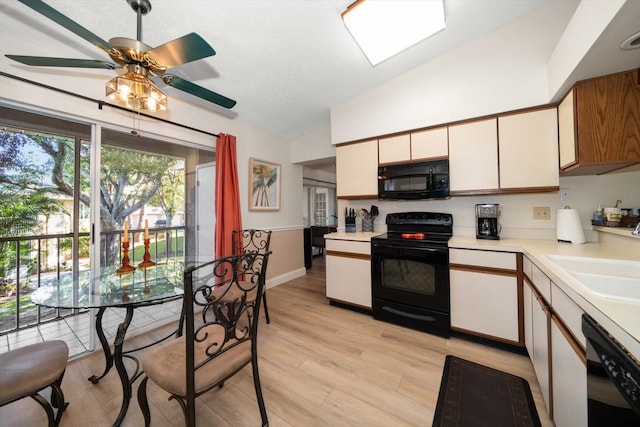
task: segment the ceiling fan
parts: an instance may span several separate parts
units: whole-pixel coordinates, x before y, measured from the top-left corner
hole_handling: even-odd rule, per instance
[[[157,111],[166,109],[166,96],[147,76],[158,76],[167,85],[228,109],[236,105],[236,101],[214,92],[167,72],[169,68],[215,55],[215,51],[202,37],[195,33],[191,33],[153,48],[141,41],[142,25],[142,16],[150,12],[151,8],[150,0],[126,0],[137,15],[137,40],[121,37],[112,38],[107,42],[40,0],[17,0],[106,52],[115,63],[100,60],[11,55],[5,57],[30,66],[93,68],[114,69],[124,67],[126,72],[106,83],[106,94],[112,99],[130,108]]]

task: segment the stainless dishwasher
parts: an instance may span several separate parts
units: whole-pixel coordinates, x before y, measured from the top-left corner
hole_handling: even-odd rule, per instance
[[[582,315],[582,330],[587,340],[587,369],[588,427],[605,426],[625,427],[629,426],[640,427],[640,365],[635,357],[628,352],[599,324],[587,314]]]

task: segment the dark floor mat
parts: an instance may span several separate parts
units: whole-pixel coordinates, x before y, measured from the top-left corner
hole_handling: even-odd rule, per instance
[[[528,382],[523,378],[449,355],[446,358],[434,419],[433,426],[456,426],[461,427],[484,426],[499,427],[518,426],[541,426]]]

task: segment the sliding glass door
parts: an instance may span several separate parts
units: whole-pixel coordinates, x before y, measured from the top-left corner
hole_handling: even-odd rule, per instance
[[[84,329],[86,338],[92,329],[88,312],[39,308],[30,302],[29,294],[32,290],[64,275],[71,275],[80,282],[104,268],[117,268],[122,261],[122,243],[124,227],[126,222],[132,247],[129,256],[134,267],[143,259],[145,227],[149,230],[151,257],[157,263],[197,256],[197,195],[213,200],[214,186],[212,179],[197,180],[196,172],[198,165],[211,165],[215,159],[213,148],[204,150],[154,137],[133,135],[95,125],[81,124],[0,106],[0,334],[39,325],[45,322],[64,319],[75,328]],[[149,315],[151,323],[162,321],[164,313]],[[132,328],[147,326],[134,321]],[[82,344],[90,348],[88,337]],[[176,314],[168,310],[166,317]]]

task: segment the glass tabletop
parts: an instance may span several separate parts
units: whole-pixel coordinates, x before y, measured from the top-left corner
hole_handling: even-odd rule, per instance
[[[55,308],[78,308],[125,307],[131,305],[147,305],[156,304],[167,300],[181,298],[183,294],[183,276],[186,263],[182,260],[171,261],[148,268],[136,268],[134,272],[127,274],[117,274],[114,267],[102,269],[100,277],[92,278],[88,271],[82,272],[76,280],[69,274],[40,287],[31,294],[32,302],[39,305]]]

